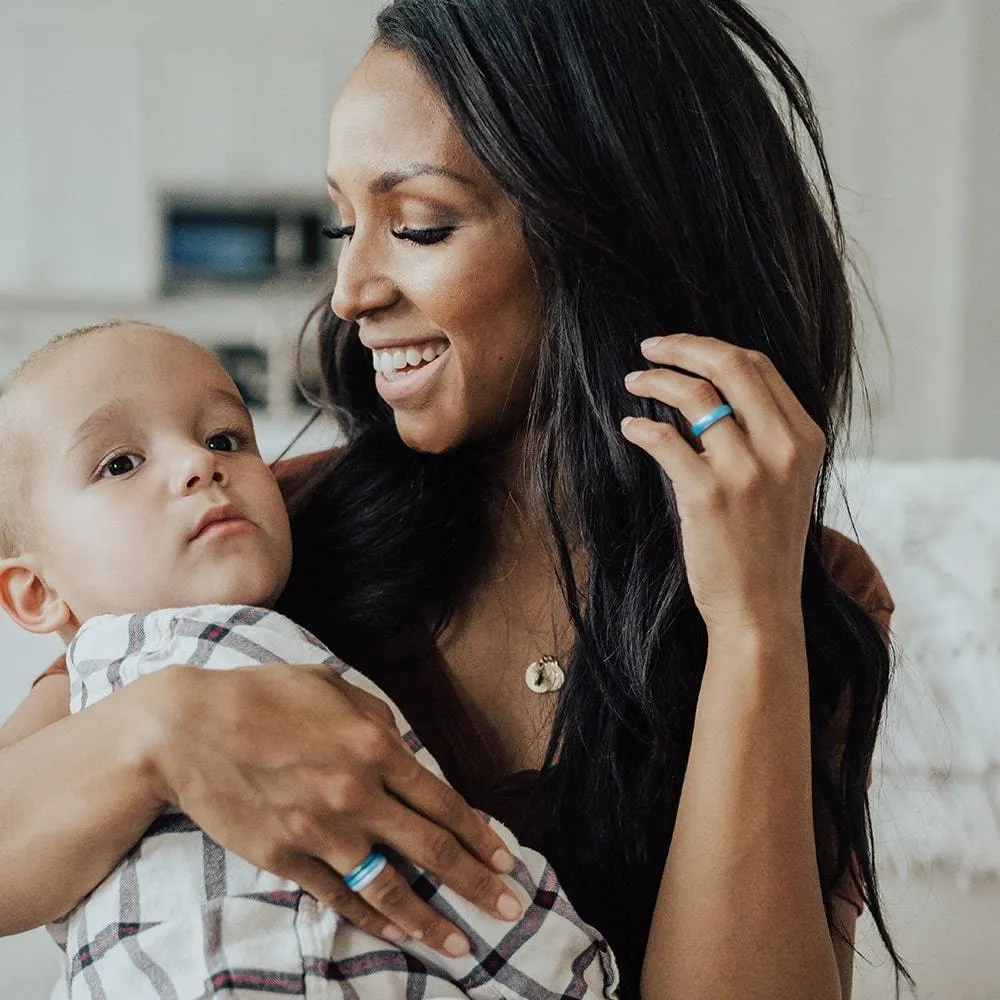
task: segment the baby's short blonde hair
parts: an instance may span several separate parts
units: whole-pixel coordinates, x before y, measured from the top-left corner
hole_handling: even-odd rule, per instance
[[[13,372],[0,392],[0,559],[11,558],[22,553],[27,543],[26,529],[30,521],[28,508],[30,503],[23,474],[22,451],[26,444],[24,428],[17,426],[10,413],[9,400],[15,390],[22,391],[30,384],[32,377],[39,374],[65,346],[88,335],[120,327],[143,327],[161,329],[154,324],[126,319],[111,319],[101,323],[80,327],[54,337],[26,357]]]

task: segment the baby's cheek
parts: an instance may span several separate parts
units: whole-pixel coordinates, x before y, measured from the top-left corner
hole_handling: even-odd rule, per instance
[[[272,498],[268,505],[266,533],[273,549],[277,569],[282,576],[282,586],[286,581],[291,568],[292,556],[292,542],[290,521],[283,498],[275,485]]]

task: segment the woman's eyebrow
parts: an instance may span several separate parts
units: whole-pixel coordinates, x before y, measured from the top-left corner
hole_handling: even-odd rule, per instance
[[[369,184],[369,193],[373,195],[384,195],[400,184],[416,177],[426,175],[445,177],[470,188],[475,188],[475,182],[469,177],[441,165],[417,162],[397,170],[387,171],[383,173]],[[326,181],[330,188],[340,193],[341,189],[334,179],[327,174]]]

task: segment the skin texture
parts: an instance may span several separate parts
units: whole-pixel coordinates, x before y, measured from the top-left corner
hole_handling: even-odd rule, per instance
[[[209,352],[177,335],[147,327],[116,327],[91,333],[62,344],[18,382],[4,402],[8,425],[18,441],[29,527],[21,554],[0,564],[0,596],[6,609],[25,627],[40,632],[59,630],[67,639],[84,620],[99,614],[136,612],[203,603],[243,603],[267,606],[281,593],[292,565],[289,519],[274,476],[257,451],[251,418],[229,376]],[[227,504],[234,506],[232,523],[192,538],[204,514]],[[184,392],[177,392],[178,372],[183,373]]]
[[[808,686],[799,593],[811,497],[825,441],[766,359],[715,340],[680,335],[643,348],[653,368],[628,384],[632,391],[676,406],[693,421],[725,397],[737,414],[706,432],[701,453],[669,426],[634,419],[622,433],[665,469],[677,492],[687,570],[696,601],[709,629],[709,655],[680,808],[647,948],[642,987],[646,1000],[670,998],[844,1000],[850,990],[850,951],[834,946],[822,906],[812,821]],[[405,753],[376,709],[301,671],[264,668],[253,672],[164,671],[155,690],[134,685],[130,709],[155,735],[145,741],[126,730],[120,765],[76,716],[35,732],[32,727],[58,716],[59,680],[47,680],[0,736],[11,745],[0,753],[0,790],[22,821],[0,841],[0,874],[26,856],[44,830],[57,867],[99,879],[133,842],[148,811],[162,801],[176,802],[224,845],[295,879],[364,928],[383,933],[387,921],[440,947],[453,928],[426,911],[388,868],[360,899],[345,893],[333,874],[373,840],[383,839],[489,910],[500,889],[483,864],[495,848],[459,799],[407,769]],[[365,59],[345,88],[331,120],[330,193],[349,237],[342,248],[333,308],[375,346],[437,338],[449,347],[433,381],[392,404],[401,437],[414,448],[437,452],[492,434],[516,440],[538,344],[535,286],[515,215],[465,147],[437,97],[402,55],[376,50]],[[447,670],[473,719],[485,723],[503,769],[538,765],[549,724],[522,682],[524,665],[568,634],[547,547],[531,527],[539,513],[512,504],[498,515],[496,556],[439,645]],[[372,183],[419,163],[461,172],[472,185],[437,176],[413,177],[376,195]],[[57,777],[72,748],[101,778],[100,787],[80,789]],[[86,881],[56,888],[40,876],[29,889],[55,916]],[[419,246],[406,232],[446,225],[456,227],[445,241]],[[0,896],[19,891],[19,920],[29,911],[28,889],[0,882]],[[109,724],[120,719],[113,697],[101,703]],[[92,810],[84,791],[98,798],[105,814]],[[75,802],[70,820],[52,807]],[[109,826],[118,839],[94,846]]]

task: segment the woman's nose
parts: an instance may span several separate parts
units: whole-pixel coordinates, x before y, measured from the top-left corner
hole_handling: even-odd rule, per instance
[[[338,317],[349,322],[357,322],[366,315],[392,304],[398,294],[394,284],[371,244],[364,244],[357,234],[344,243],[337,263],[336,284],[331,300],[331,308]]]
[[[180,495],[186,495],[214,484],[222,486],[228,485],[228,474],[224,465],[217,453],[205,447],[189,447],[178,459],[178,465],[175,476],[176,487]]]

